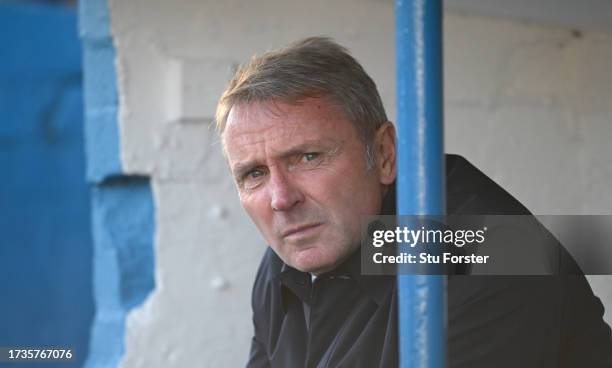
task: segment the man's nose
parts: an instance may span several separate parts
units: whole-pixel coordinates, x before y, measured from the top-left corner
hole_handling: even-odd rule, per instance
[[[271,203],[271,206],[274,211],[286,211],[303,201],[303,195],[297,186],[281,172],[273,172],[269,180],[269,187]]]

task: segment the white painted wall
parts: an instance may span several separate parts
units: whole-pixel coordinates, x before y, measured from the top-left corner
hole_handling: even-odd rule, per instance
[[[211,125],[216,100],[234,67],[254,53],[281,46],[308,35],[330,35],[350,49],[377,82],[390,117],[395,118],[395,63],[393,2],[372,0],[304,1],[265,0],[259,2],[183,0],[110,0],[112,28],[117,50],[121,109],[121,157],[127,172],[151,175],[157,208],[156,263],[156,290],[141,308],[135,309],[128,318],[124,367],[239,367],[246,361],[251,333],[249,296],[252,279],[265,244],[240,207]],[[586,32],[577,39],[569,29],[527,26],[511,21],[454,14],[446,15],[446,87],[447,151],[463,154],[506,187],[537,214],[609,213],[612,203],[606,187],[612,182],[611,148],[606,143],[612,136],[612,72],[612,34]],[[597,278],[598,289],[612,309],[612,292]]]
[[[465,156],[515,196],[535,214],[549,215],[574,214],[612,214],[612,147],[609,143],[612,139],[612,32],[578,31],[568,28],[539,26],[494,18],[477,17],[450,13],[445,19],[445,105],[446,149]],[[612,325],[612,276],[588,276],[595,292],[606,306],[605,320]]]

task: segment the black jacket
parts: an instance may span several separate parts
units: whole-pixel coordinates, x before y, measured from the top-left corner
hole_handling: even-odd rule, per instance
[[[269,247],[264,256],[255,280],[252,298],[254,333],[248,367],[300,368],[347,367],[351,368],[398,367],[397,289],[395,276],[367,276],[361,274],[359,251],[337,269],[316,279],[312,286],[310,275],[286,266]],[[612,367],[612,339],[610,329],[602,320],[603,308],[598,298],[594,296],[583,275],[520,277],[450,275],[448,279],[448,367],[458,367]],[[460,156],[446,155],[447,184],[447,214],[529,214],[528,210],[498,185]],[[385,204],[387,210],[394,208],[394,195],[388,195]]]

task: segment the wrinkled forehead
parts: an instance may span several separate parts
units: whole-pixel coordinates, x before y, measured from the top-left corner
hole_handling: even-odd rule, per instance
[[[325,98],[307,98],[291,103],[274,100],[235,104],[229,112],[225,127],[221,135],[223,148],[227,156],[228,150],[242,149],[242,146],[265,140],[269,143],[287,143],[297,140],[314,140],[325,137],[343,136],[343,139],[352,138],[346,135],[354,135],[348,130],[354,130],[354,126],[346,117],[342,110]]]
[[[290,121],[287,107],[273,101],[267,101],[263,102],[257,102],[243,103],[233,106],[229,112],[224,131],[221,136],[223,147],[227,156],[228,150],[232,152],[246,148],[250,145],[266,140],[290,139],[289,133],[293,130],[297,130],[297,125]]]
[[[241,102],[236,104],[229,110],[223,134],[232,129],[245,129],[254,128],[253,126],[258,124],[274,121],[285,121],[287,117],[289,110],[293,105],[298,106],[298,104],[290,104],[275,100]]]

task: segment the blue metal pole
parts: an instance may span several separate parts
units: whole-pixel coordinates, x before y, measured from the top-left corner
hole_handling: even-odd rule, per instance
[[[445,211],[445,180],[443,142],[442,8],[442,0],[396,0],[397,41],[398,135],[398,215],[443,215]],[[446,276],[398,275],[399,298],[400,366],[404,368],[443,368],[446,364]]]

